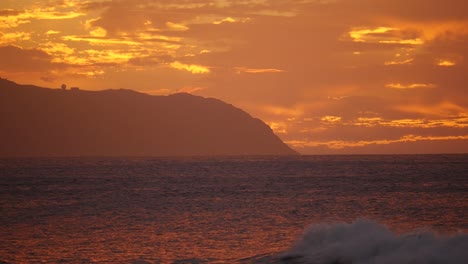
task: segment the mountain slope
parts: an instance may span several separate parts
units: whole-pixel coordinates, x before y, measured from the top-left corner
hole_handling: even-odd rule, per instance
[[[80,90],[70,91],[43,88],[27,85],[19,85],[4,79],[0,79],[0,157],[37,156],[167,156],[190,155],[287,155],[296,154],[276,136],[268,126],[258,119],[253,118],[243,111],[219,100],[183,94],[178,94],[167,96],[153,96],[128,90],[85,91]]]

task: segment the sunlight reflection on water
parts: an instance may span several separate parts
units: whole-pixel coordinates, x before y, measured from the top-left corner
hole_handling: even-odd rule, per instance
[[[317,156],[283,157],[168,158],[115,159],[111,158],[49,159],[0,159],[0,175],[1,201],[0,232],[3,244],[0,248],[0,260],[13,263],[42,261],[47,262],[93,262],[130,263],[139,261],[169,263],[176,261],[180,263],[198,263],[235,262],[255,256],[270,256],[287,249],[308,224],[321,222],[352,221],[358,218],[370,218],[385,224],[397,232],[406,232],[419,227],[428,227],[440,232],[468,231],[466,212],[468,205],[468,155],[426,155],[422,156]]]

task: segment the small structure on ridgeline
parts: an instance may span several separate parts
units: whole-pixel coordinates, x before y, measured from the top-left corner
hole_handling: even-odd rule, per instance
[[[70,87],[70,89],[68,90],[73,91],[78,91],[81,89],[78,87]],[[61,86],[61,90],[65,91],[67,90],[67,86],[66,84],[62,84]]]

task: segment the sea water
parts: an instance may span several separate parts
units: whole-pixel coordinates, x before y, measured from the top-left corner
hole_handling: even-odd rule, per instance
[[[468,155],[407,155],[357,156],[228,157],[142,158],[41,158],[0,160],[0,263],[288,263],[340,264],[362,263],[468,263]]]

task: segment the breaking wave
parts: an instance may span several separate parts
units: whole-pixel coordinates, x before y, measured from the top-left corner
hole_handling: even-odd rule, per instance
[[[333,224],[320,224],[309,227],[291,249],[279,256],[278,263],[325,264],[425,264],[463,264],[468,263],[468,234],[461,233],[450,236],[440,236],[428,231],[422,231],[399,235],[395,234],[384,226],[368,220],[358,220],[350,224],[343,223]]]

